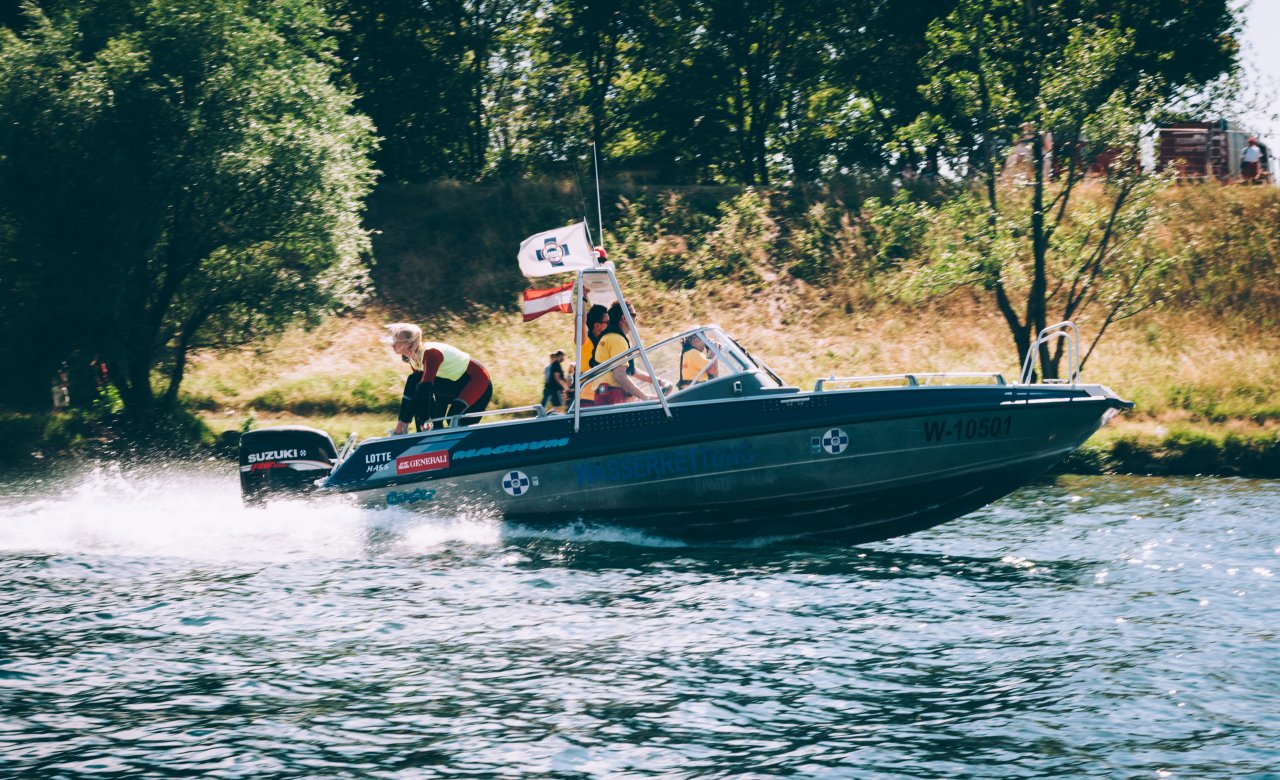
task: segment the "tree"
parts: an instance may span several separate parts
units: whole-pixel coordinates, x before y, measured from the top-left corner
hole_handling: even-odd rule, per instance
[[[44,13],[28,5],[28,27],[20,34],[0,30],[0,277],[4,278],[3,323],[10,335],[8,364],[31,366],[34,383],[75,350],[105,359],[131,419],[145,420],[154,409],[153,370],[165,369],[164,399],[176,397],[190,348],[244,343],[360,298],[367,275],[362,262],[369,240],[360,223],[363,200],[374,182],[372,126],[352,110],[353,97],[335,86],[328,20],[313,0],[195,0],[186,3],[98,0]]]
[[[378,0],[374,2],[331,0],[327,3],[338,25],[338,52],[344,72],[358,94],[357,108],[372,119],[382,140],[375,159],[387,182],[400,182],[457,175],[469,165],[467,98],[461,75],[465,54],[455,33],[420,0]]]
[[[378,162],[393,182],[446,178],[474,180],[486,174],[493,150],[493,101],[516,58],[509,51],[511,39],[520,37],[525,17],[539,4],[533,0],[322,0],[340,22],[338,33],[343,68],[359,93],[357,106],[371,117],[384,140]]]
[[[360,94],[357,105],[371,116],[384,140],[378,161],[392,182],[441,177],[472,181],[501,172],[567,172],[570,161],[594,142],[608,168],[647,170],[670,182],[815,182],[836,171],[884,171],[895,158],[912,161],[914,146],[891,144],[895,130],[922,111],[920,58],[929,21],[950,10],[957,0],[916,0],[907,12],[903,3],[880,0],[653,0],[641,3],[630,0],[324,0],[342,23],[339,38],[347,75]]]
[[[934,106],[948,109],[920,119],[907,135],[943,134],[952,138],[952,152],[976,174],[984,207],[978,212],[962,201],[950,211],[965,245],[944,252],[943,275],[954,280],[968,278],[991,290],[1021,357],[1050,319],[1069,319],[1095,303],[1103,306],[1094,346],[1111,323],[1142,309],[1144,284],[1152,278],[1160,259],[1137,251],[1136,241],[1153,217],[1148,183],[1139,171],[1139,131],[1168,102],[1233,68],[1235,43],[1221,32],[1231,28],[1231,13],[1223,0],[1204,0],[1190,5],[1160,3],[1163,16],[1151,12],[1150,4],[1075,2],[1071,0],[960,0],[951,14],[930,26],[926,94]],[[1076,207],[1074,197],[1086,171],[1104,155],[1113,159],[1102,187],[1106,208]],[[1063,344],[1041,346],[1039,358],[1046,377],[1057,377]],[[1194,36],[1212,67],[1185,68],[1187,36]],[[1025,162],[1001,166],[1005,150],[1018,143]],[[1190,14],[1197,14],[1202,27],[1191,30],[1181,23]],[[1172,25],[1185,37],[1161,34]]]
[[[633,0],[555,0],[546,4],[545,12],[534,16],[526,32],[527,42],[523,55],[530,65],[521,80],[523,109],[515,133],[522,137],[527,167],[563,173],[573,167],[572,158],[588,157],[593,144],[606,168],[626,167],[647,150],[632,116],[634,105],[650,95],[653,79],[662,79],[672,64],[666,60],[666,50],[655,61],[649,58],[659,50],[663,20],[672,8],[667,1],[641,4]]]
[[[840,87],[828,86],[830,51],[843,45],[833,25],[840,5],[830,0],[805,0],[788,4],[775,0],[670,0],[649,13],[635,37],[636,51],[628,50],[631,77],[619,97],[627,107],[627,122],[617,133],[642,142],[632,147],[659,168],[674,169],[683,180],[767,184],[783,176],[815,179],[832,140],[826,111],[845,100]]]
[[[926,72],[927,34],[930,24],[952,12],[957,0],[913,0],[907,12],[901,4],[863,0],[842,4],[838,25],[827,34],[840,36],[828,81],[843,85],[849,98],[843,130],[831,145],[839,169],[882,169],[896,161],[899,168],[920,163],[923,156],[937,171],[939,142],[919,126],[912,126],[913,134],[904,142],[897,138],[898,130],[932,108],[919,86],[929,81]],[[945,114],[948,106],[940,105],[935,110]]]

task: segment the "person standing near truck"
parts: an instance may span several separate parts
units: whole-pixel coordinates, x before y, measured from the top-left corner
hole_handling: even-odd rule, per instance
[[[1260,170],[1260,162],[1262,158],[1262,151],[1256,139],[1251,137],[1247,140],[1247,144],[1241,152],[1241,175],[1245,184],[1261,183]]]

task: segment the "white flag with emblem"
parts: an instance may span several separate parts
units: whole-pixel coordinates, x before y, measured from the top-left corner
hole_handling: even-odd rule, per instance
[[[580,222],[565,227],[537,234],[522,241],[518,254],[519,267],[525,276],[531,278],[598,267],[596,255],[587,237],[586,222]]]

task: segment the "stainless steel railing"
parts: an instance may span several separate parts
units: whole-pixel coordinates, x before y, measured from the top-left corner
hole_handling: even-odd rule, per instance
[[[1072,321],[1063,321],[1047,327],[1040,332],[1036,340],[1030,347],[1024,360],[1019,384],[1031,384],[1037,366],[1040,346],[1061,339],[1067,339],[1067,352],[1070,370],[1067,379],[1056,378],[1043,381],[1047,383],[1076,385],[1079,381],[1080,370],[1079,347],[1079,332],[1077,327]]]
[[[885,384],[892,382],[904,383],[909,387],[918,387],[932,384],[932,380],[975,379],[987,379],[998,385],[1005,385],[1006,381],[1001,373],[987,372],[917,372],[913,373],[842,377],[829,377],[815,381],[814,392],[820,392],[829,389],[831,385],[844,385],[878,383]]]
[[[358,434],[354,431],[351,431],[338,452],[334,462],[335,467],[344,461],[355,448],[359,440]]]

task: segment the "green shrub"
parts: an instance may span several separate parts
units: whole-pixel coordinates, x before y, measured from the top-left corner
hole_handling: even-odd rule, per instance
[[[1127,434],[1116,438],[1111,445],[1109,458],[1115,470],[1124,473],[1133,473],[1138,474],[1153,473],[1156,462],[1153,447],[1137,435]]]
[[[1243,436],[1229,432],[1223,439],[1221,460],[1232,473],[1250,477],[1271,478],[1280,477],[1280,434],[1274,433],[1251,436]]]
[[[1190,412],[1196,416],[1212,422],[1220,422],[1226,418],[1220,409],[1221,401],[1220,395],[1215,388],[1207,388],[1202,386],[1189,384],[1175,384],[1167,389],[1165,395],[1165,402],[1169,407]]]
[[[33,452],[44,447],[44,435],[49,426],[52,415],[45,414],[2,413],[0,417],[0,440],[6,443],[0,450],[0,463],[25,461],[31,457]]]
[[[749,286],[756,286],[763,280],[759,271],[769,263],[778,247],[780,228],[770,213],[768,197],[755,190],[748,189],[725,206],[724,210],[714,229],[707,234],[703,243],[694,253],[694,264],[701,279],[721,281],[733,280]]]
[[[1209,422],[1220,423],[1230,419],[1252,419],[1259,423],[1280,418],[1280,389],[1262,383],[1245,383],[1240,384],[1217,386],[1206,386],[1198,384],[1176,384],[1166,389],[1163,401],[1169,407],[1189,412],[1196,417]]]
[[[1221,473],[1220,456],[1222,452],[1220,441],[1207,433],[1185,429],[1174,429],[1163,439],[1162,446],[1161,463],[1167,473],[1187,475]]]
[[[1067,473],[1097,475],[1107,473],[1113,470],[1114,465],[1112,460],[1110,448],[1106,445],[1090,441],[1071,453],[1053,470],[1057,473]]]
[[[890,202],[886,204],[877,198],[871,198],[863,205],[862,214],[865,226],[866,243],[875,260],[875,271],[883,271],[898,268],[907,260],[919,257],[936,212],[926,203],[912,200],[911,194],[903,189],[894,194]]]
[[[794,277],[813,283],[829,283],[844,282],[855,286],[861,281],[855,277],[856,272],[866,268],[870,253],[865,240],[864,232],[855,216],[837,200],[819,200],[814,202],[799,216],[786,224],[785,260],[787,271]]]
[[[669,191],[656,195],[647,195],[636,199],[620,198],[619,218],[610,234],[614,253],[639,266],[653,281],[669,289],[693,287],[701,277],[691,251],[715,225],[718,217],[718,209],[708,212],[698,209],[676,192]]]
[[[217,400],[210,395],[206,394],[192,394],[183,396],[184,403],[193,409],[204,411],[216,410],[219,406]]]

